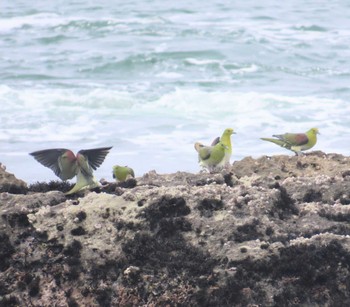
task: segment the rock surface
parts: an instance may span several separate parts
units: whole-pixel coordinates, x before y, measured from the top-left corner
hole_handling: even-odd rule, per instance
[[[260,306],[350,306],[350,158],[339,155],[316,152],[302,156],[277,156],[254,159],[248,157],[232,164],[231,169],[217,174],[193,174],[181,172],[162,176],[152,171],[137,179],[121,184],[110,183],[99,191],[87,192],[67,198],[62,191],[67,191],[70,187],[51,184],[43,184],[29,187],[9,176],[13,191],[1,190],[0,199],[0,306]],[[1,189],[8,183],[1,181]]]
[[[23,181],[19,179],[16,178],[13,174],[6,172],[6,168],[1,162],[0,165],[0,193],[3,192],[7,192],[16,194],[21,193],[25,193],[25,192],[27,188],[27,184]]]

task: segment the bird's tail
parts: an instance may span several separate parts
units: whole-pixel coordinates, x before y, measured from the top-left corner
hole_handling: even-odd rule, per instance
[[[283,147],[285,143],[284,141],[278,139],[270,138],[261,138],[261,140],[268,141],[276,144]]]
[[[73,188],[69,191],[65,193],[67,195],[75,193],[81,190],[86,187],[87,188],[91,188],[89,189],[95,188],[99,186],[99,184],[96,179],[92,176],[84,176],[80,170],[79,169],[77,176],[77,181]]]
[[[200,149],[204,147],[204,145],[202,143],[198,142],[197,141],[194,145],[195,150],[196,150],[198,153]]]

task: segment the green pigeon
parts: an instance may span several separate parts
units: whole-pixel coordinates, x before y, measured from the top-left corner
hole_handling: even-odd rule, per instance
[[[275,138],[260,138],[263,140],[268,141],[295,152],[296,155],[299,155],[302,151],[310,149],[316,144],[317,140],[317,134],[319,134],[318,128],[312,128],[304,133],[287,133],[280,135],[273,135]]]
[[[213,146],[206,146],[198,142],[196,142],[194,146],[196,150],[198,153],[198,159],[200,166],[207,169],[210,173],[214,172],[220,169],[225,166],[225,157],[226,151],[229,149],[221,142],[219,142]]]
[[[135,176],[133,169],[127,166],[122,166],[116,165],[114,166],[113,167],[113,179],[114,177],[117,181],[121,182],[125,181],[131,177],[134,178]]]
[[[216,137],[218,138],[214,139],[211,145],[212,146],[214,146],[220,142],[225,146],[226,146],[225,152],[224,165],[226,166],[230,164],[230,160],[232,153],[231,135],[236,133],[232,128],[228,128],[226,129],[225,129],[221,137]]]
[[[93,175],[93,170],[96,170],[103,162],[111,147],[104,147],[102,148],[98,148],[85,150],[81,150],[75,155],[71,150],[62,148],[41,150],[30,153],[38,162],[54,171],[54,172],[60,179],[65,180],[71,179],[75,176],[77,176],[77,181],[74,187],[65,194],[71,194],[77,192],[85,187],[92,188],[99,186],[99,184]]]

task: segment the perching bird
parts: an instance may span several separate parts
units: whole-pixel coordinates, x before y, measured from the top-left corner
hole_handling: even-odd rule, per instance
[[[210,173],[214,172],[221,169],[221,168],[225,166],[225,154],[228,149],[222,142],[218,142],[216,145],[212,146],[206,146],[198,142],[194,144],[195,148],[198,153],[198,158],[200,166],[207,169]]]
[[[319,134],[318,128],[312,128],[305,133],[287,133],[280,135],[272,135],[277,139],[269,138],[260,138],[266,141],[272,142],[280,146],[295,152],[296,155],[299,155],[302,151],[307,150],[311,148],[316,144],[317,140],[317,134]]]
[[[212,146],[213,146],[220,142],[225,146],[228,148],[226,149],[225,150],[225,160],[224,164],[225,166],[229,165],[232,152],[231,135],[236,133],[234,131],[232,128],[228,128],[226,129],[225,129],[221,137],[216,137],[218,138],[214,139],[211,145]]]
[[[103,162],[111,147],[104,147],[102,148],[98,148],[85,150],[81,150],[75,155],[71,150],[62,148],[42,150],[30,153],[38,162],[54,171],[54,172],[60,179],[65,180],[71,179],[75,176],[77,176],[77,181],[74,187],[65,194],[71,194],[80,190],[85,187],[93,188],[99,185],[93,175],[93,170],[96,170]]]
[[[127,166],[122,167],[124,166],[115,165],[114,167],[113,165],[113,178],[114,178],[118,181],[122,182],[132,177],[133,179],[135,176],[133,169]]]

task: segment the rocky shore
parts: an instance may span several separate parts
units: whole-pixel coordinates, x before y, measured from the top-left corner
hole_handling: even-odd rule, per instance
[[[88,191],[68,197],[63,193],[71,187],[67,183],[55,182],[28,185],[0,167],[0,306],[216,306],[350,306],[350,158],[341,155],[313,152],[302,156],[266,156],[256,159],[250,157],[234,162],[230,169],[217,174],[195,174],[180,172],[162,175],[152,171],[138,178],[120,184],[110,183],[95,191]]]

